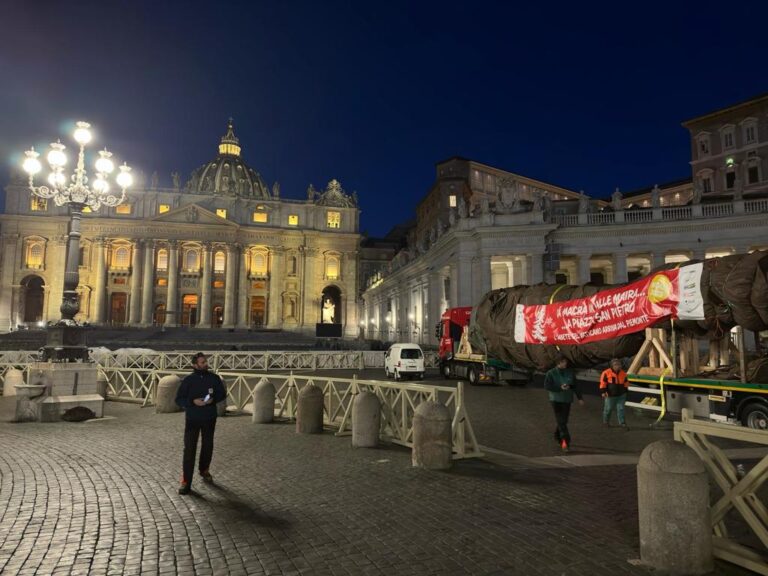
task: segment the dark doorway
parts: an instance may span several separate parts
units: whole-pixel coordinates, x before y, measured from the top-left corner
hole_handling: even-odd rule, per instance
[[[109,319],[111,324],[116,325],[121,325],[126,322],[127,294],[122,292],[111,293],[110,308],[110,315]]]
[[[164,325],[166,318],[166,308],[164,303],[160,303],[155,306],[153,318],[154,325]]]
[[[252,326],[259,327],[263,326],[265,324],[266,316],[266,298],[263,296],[253,296],[251,299],[251,322]]]
[[[197,322],[197,318],[198,296],[195,294],[188,294],[183,296],[182,301],[182,313],[181,324],[185,326],[191,325],[194,326]]]
[[[342,324],[342,316],[341,293],[338,287],[334,286],[328,286],[323,290],[320,305],[320,324]]]
[[[44,292],[44,280],[38,276],[29,276],[23,280],[21,284],[23,288],[23,321],[26,323],[37,323],[43,320]]]
[[[220,327],[223,323],[223,306],[218,304],[213,307],[212,313],[213,327]]]

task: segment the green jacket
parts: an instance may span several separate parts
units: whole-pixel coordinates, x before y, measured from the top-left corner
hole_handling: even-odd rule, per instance
[[[574,394],[580,401],[582,397],[581,393],[576,384],[573,371],[567,368],[563,370],[557,368],[553,368],[545,374],[544,386],[548,393],[550,402],[572,403],[574,399]],[[564,384],[570,385],[570,389],[564,390],[560,387]]]

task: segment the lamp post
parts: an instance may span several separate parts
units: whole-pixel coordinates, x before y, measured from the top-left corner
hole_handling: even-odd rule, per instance
[[[89,184],[85,164],[85,148],[92,140],[90,125],[85,122],[77,122],[73,137],[79,147],[76,167],[71,175],[65,174],[64,168],[67,162],[64,145],[59,141],[51,144],[46,159],[51,171],[47,179],[48,185],[35,186],[34,178],[43,168],[39,158],[40,154],[32,148],[24,153],[23,169],[29,174],[29,187],[32,194],[45,199],[52,199],[57,206],[68,206],[70,217],[68,231],[64,281],[60,320],[48,326],[47,343],[43,350],[43,360],[68,361],[88,361],[88,354],[83,327],[74,319],[80,308],[77,293],[79,281],[79,251],[81,222],[83,210],[87,207],[96,212],[102,205],[113,207],[124,202],[126,189],[131,186],[133,179],[127,164],[121,165],[115,179],[119,192],[113,191],[108,179],[115,169],[111,153],[105,149],[99,152],[94,165],[96,178]]]

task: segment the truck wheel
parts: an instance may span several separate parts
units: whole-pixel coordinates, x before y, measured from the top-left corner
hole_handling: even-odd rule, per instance
[[[743,410],[741,419],[743,425],[749,428],[761,430],[768,430],[768,407],[759,403],[753,403],[747,405]]]
[[[444,377],[444,378],[449,379],[452,377],[452,372],[450,363],[446,362],[442,364],[442,373]]]
[[[467,375],[469,383],[474,386],[478,383],[478,375],[476,370],[473,366],[468,369],[468,375]]]

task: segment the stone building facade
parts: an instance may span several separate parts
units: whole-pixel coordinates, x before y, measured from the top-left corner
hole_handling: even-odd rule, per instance
[[[159,187],[156,174],[147,182],[139,180],[121,206],[84,214],[80,258],[80,312],[77,319],[99,325],[220,327],[225,328],[279,328],[313,334],[324,302],[330,301],[334,307],[333,322],[342,325],[345,336],[357,336],[359,216],[356,194],[348,195],[334,179],[322,191],[310,186],[303,200],[283,198],[277,182],[270,189],[258,173],[246,165],[241,156],[241,147],[230,123],[215,158],[194,171],[184,187],[174,172],[170,189]],[[68,209],[32,196],[24,179],[16,177],[6,189],[6,210],[0,217],[0,331],[57,319],[63,282]]]
[[[472,306],[490,289],[542,282],[580,284],[620,283],[640,277],[661,264],[768,248],[768,176],[763,169],[749,173],[751,158],[763,159],[760,151],[768,148],[768,97],[759,99],[687,122],[694,143],[693,178],[623,194],[618,188],[609,198],[595,199],[575,191],[554,187],[463,159],[452,159],[438,165],[436,180],[417,210],[417,219],[407,247],[397,252],[386,271],[369,280],[361,302],[361,326],[368,338],[435,344],[434,327],[447,307]],[[729,126],[740,126],[727,153],[720,150],[720,143]],[[718,134],[717,140],[709,139],[709,156],[701,156],[698,146],[703,134]],[[702,183],[702,169],[713,172],[710,188]],[[729,181],[724,174],[734,165],[741,175]]]

